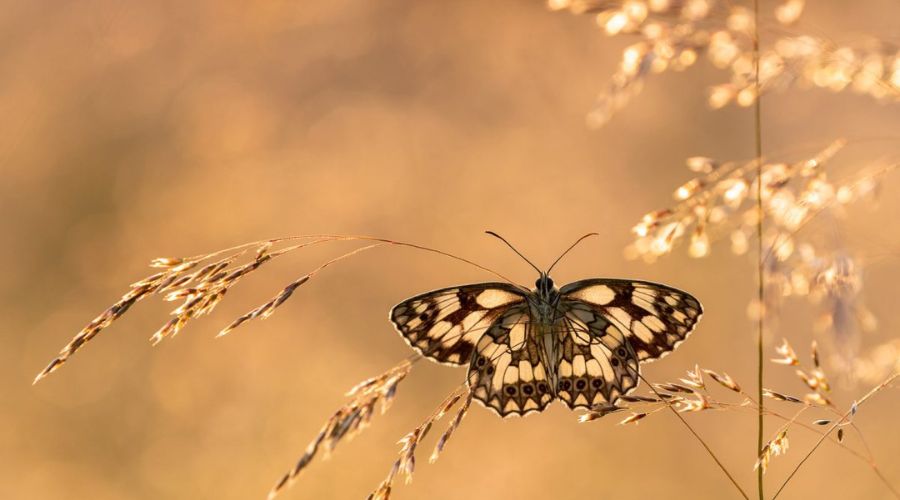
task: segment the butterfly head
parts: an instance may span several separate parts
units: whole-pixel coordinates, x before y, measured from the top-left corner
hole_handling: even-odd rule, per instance
[[[535,292],[542,298],[548,299],[556,294],[556,288],[553,281],[546,272],[542,272],[539,278],[535,283]]]

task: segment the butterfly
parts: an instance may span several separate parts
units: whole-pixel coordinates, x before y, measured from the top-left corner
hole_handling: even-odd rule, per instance
[[[467,383],[473,397],[502,417],[542,411],[557,398],[571,409],[608,407],[638,386],[641,363],[661,358],[676,348],[694,329],[703,312],[700,302],[690,294],[667,285],[641,280],[599,278],[579,280],[557,289],[549,274],[557,263],[582,240],[597,233],[583,236],[568,248],[546,271],[542,271],[498,234],[487,231],[505,243],[539,273],[534,289],[511,283],[496,282],[471,284],[439,289],[408,298],[391,309],[390,319],[407,343],[420,355],[440,363],[457,366],[468,365]]]

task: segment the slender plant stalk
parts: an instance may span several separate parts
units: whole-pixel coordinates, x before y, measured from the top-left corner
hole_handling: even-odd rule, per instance
[[[738,491],[744,499],[749,500],[749,497],[736,480],[703,439],[674,407],[670,401],[662,397],[653,385],[649,382],[642,375],[638,374],[641,379],[661,401],[663,401],[666,407],[674,413],[674,414],[698,441]]]
[[[753,45],[755,80],[755,102],[754,109],[756,162],[757,170],[757,204],[758,296],[758,310],[757,375],[758,389],[757,398],[758,402],[757,441],[756,457],[762,454],[764,443],[764,406],[763,389],[764,367],[764,319],[765,315],[764,288],[763,220],[764,214],[762,198],[763,193],[762,184],[763,163],[762,156],[761,103],[760,67],[759,24],[759,0],[754,0],[754,30]],[[762,467],[757,467],[757,484],[758,500],[764,500],[764,473]]]
[[[859,407],[875,394],[889,385],[896,379],[900,377],[900,373],[895,373],[884,381],[872,389],[857,402],[854,403],[838,420],[833,423],[792,471],[773,496],[772,500],[776,499],[799,470],[807,461],[811,456],[830,435],[834,431],[843,424],[856,412]]]

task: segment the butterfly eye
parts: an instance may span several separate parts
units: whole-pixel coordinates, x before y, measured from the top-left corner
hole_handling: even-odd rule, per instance
[[[554,282],[547,276],[541,276],[535,283],[535,288],[538,290],[551,290],[554,286]]]

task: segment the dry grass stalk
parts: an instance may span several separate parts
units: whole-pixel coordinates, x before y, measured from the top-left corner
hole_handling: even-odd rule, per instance
[[[766,443],[762,450],[761,454],[754,466],[754,470],[761,468],[764,474],[767,471],[769,462],[772,458],[786,453],[789,446],[786,429],[778,432],[774,438]]]
[[[166,292],[181,287],[179,292],[168,292],[167,301],[185,297],[185,303],[176,310],[179,315],[164,328],[167,332],[177,332],[190,317],[211,311],[224,294],[223,288],[216,287],[216,292],[202,296],[188,291],[224,282],[229,275],[224,269],[247,250],[245,249],[228,257],[206,265],[190,274],[189,272],[205,261],[217,255],[213,254],[189,258],[158,258],[151,261],[150,267],[165,269],[130,285],[129,291],[118,301],[86,325],[45,369],[38,374],[34,381],[36,383],[60,367],[85,344],[91,340],[125,313],[136,303],[153,294]],[[265,261],[261,258],[254,261],[254,265],[258,266]],[[197,283],[194,288],[185,288],[192,283]],[[232,283],[240,276],[231,277]]]
[[[881,472],[861,432],[851,420],[860,405],[876,392],[888,386],[899,375],[895,374],[852,405],[846,413],[842,413],[825,395],[830,389],[826,375],[819,364],[818,346],[813,341],[810,356],[813,366],[805,367],[786,339],[775,349],[779,356],[771,361],[776,364],[799,367],[798,378],[810,391],[803,398],[768,389],[763,389],[763,396],[772,400],[789,403],[798,409],[789,417],[767,406],[762,410],[765,416],[778,418],[785,422],[770,440],[763,445],[753,467],[766,472],[772,459],[787,452],[789,443],[788,434],[792,427],[797,426],[818,434],[821,440],[827,439],[870,466],[884,485],[899,499],[900,494]],[[578,421],[585,422],[591,421],[613,412],[631,410],[632,414],[622,420],[620,424],[636,423],[667,407],[671,408],[680,414],[712,410],[728,411],[749,410],[755,413],[759,410],[758,401],[743,391],[740,386],[730,376],[696,366],[678,383],[666,382],[654,384],[650,387],[652,394],[644,396],[635,394],[620,397],[615,407],[597,408],[580,416]],[[710,392],[703,380],[704,373],[729,391],[740,395],[741,399],[734,401],[720,399]],[[845,427],[854,428],[864,451],[859,451],[844,444]],[[800,420],[807,411],[828,412],[829,418],[813,418],[808,425]],[[837,438],[830,438],[829,433],[835,429]],[[819,429],[824,426],[832,426],[827,432]]]
[[[192,319],[211,313],[215,307],[222,299],[231,287],[238,283],[240,279],[256,270],[271,259],[272,255],[268,253],[269,244],[259,247],[254,258],[251,262],[229,269],[227,266],[217,273],[211,275],[195,286],[180,288],[168,293],[165,297],[165,301],[172,301],[183,300],[182,304],[171,312],[174,317],[151,336],[151,342],[154,346],[167,337],[175,335]]]
[[[709,255],[716,239],[730,239],[732,252],[739,255],[747,252],[759,218],[753,192],[762,188],[763,212],[768,228],[763,234],[763,244],[767,249],[763,267],[766,303],[752,302],[747,310],[754,320],[765,315],[771,319],[781,303],[789,297],[803,298],[820,310],[816,326],[819,331],[831,333],[848,360],[854,356],[853,345],[858,332],[873,330],[878,322],[862,301],[862,276],[860,259],[840,249],[821,249],[812,241],[797,234],[825,209],[838,214],[850,203],[876,193],[882,176],[896,168],[895,164],[861,172],[843,181],[832,181],[825,169],[833,157],[847,144],[839,139],[812,156],[786,162],[765,162],[762,166],[762,184],[757,183],[756,160],[741,162],[721,162],[708,158],[695,157],[688,160],[688,167],[699,174],[674,191],[675,205],[646,213],[633,230],[636,240],[626,248],[626,256],[653,262],[685,241],[690,256],[701,258]],[[781,362],[793,362],[788,353],[783,353]]]
[[[396,476],[400,473],[404,474],[406,483],[411,482],[415,468],[417,448],[423,439],[427,436],[433,425],[445,415],[461,400],[465,401],[458,411],[445,432],[438,441],[430,457],[431,462],[435,461],[453,433],[459,426],[467,412],[473,397],[472,393],[465,387],[460,387],[453,391],[419,426],[402,438],[399,442],[402,445],[399,458],[393,464],[387,476],[368,497],[369,500],[387,500],[390,496]]]
[[[338,241],[361,241],[371,243],[327,261],[289,284],[268,301],[238,318],[220,332],[219,336],[224,335],[245,322],[257,318],[267,318],[292,295],[296,288],[302,285],[318,272],[335,263],[373,248],[388,245],[405,247],[448,257],[486,271],[507,282],[511,282],[507,277],[472,261],[440,250],[411,243],[367,236],[318,234],[286,237],[252,242],[206,254],[183,258],[157,258],[152,260],[150,266],[162,270],[131,285],[131,289],[118,301],[86,325],[34,379],[35,384],[60,367],[83,346],[125,313],[136,303],[151,295],[165,293],[164,301],[183,301],[170,313],[174,316],[152,335],[151,342],[155,345],[167,337],[174,336],[186,326],[190,320],[211,313],[228,291],[243,278],[275,258],[309,246]],[[251,250],[255,252],[249,262],[238,264],[239,259],[249,254]],[[287,245],[276,249],[277,245]]]
[[[626,410],[628,406],[623,406],[606,404],[606,405],[595,406],[590,410],[578,416],[578,422],[585,423],[599,419],[609,414]],[[618,399],[624,403],[631,402],[662,402],[659,400],[654,398],[639,396],[623,396]]]
[[[772,498],[773,500],[777,498],[793,478],[799,470],[829,436],[831,432],[837,430],[839,435],[838,441],[843,441],[843,431],[840,427],[850,423],[850,419],[856,415],[860,406],[862,405],[875,395],[891,385],[900,375],[900,373],[895,373],[873,388],[860,399],[852,403],[847,411],[840,415],[838,419],[822,434],[820,438],[804,457],[791,472],[781,485]],[[873,468],[882,480],[889,488],[896,498],[900,498],[900,493],[881,474],[875,466],[873,460]]]
[[[829,89],[834,92],[851,91],[885,101],[896,101],[900,96],[900,53],[895,44],[877,41],[859,45],[839,45],[824,37],[797,34],[785,27],[795,25],[803,13],[804,0],[779,1],[769,18],[760,20],[760,27],[770,32],[771,47],[759,52],[759,86],[757,90],[754,51],[755,20],[751,9],[728,2],[709,0],[636,0],[614,1],[588,0],[548,0],[551,10],[568,10],[577,14],[591,14],[600,28],[609,36],[626,35],[637,39],[624,50],[619,67],[608,86],[599,96],[588,118],[590,125],[604,125],[638,93],[650,76],[672,70],[682,71],[694,66],[703,54],[714,67],[730,72],[730,81],[709,87],[708,105],[716,110],[732,103],[746,107],[754,104],[758,94],[789,87]]]
[[[800,364],[796,354],[785,338],[782,343],[775,351],[780,355],[780,358],[775,358],[771,359],[772,363],[790,365],[795,366]]]
[[[640,420],[648,416],[648,413],[632,413],[632,414],[619,422],[620,425],[625,425],[631,423],[636,423]]]
[[[265,319],[271,316],[277,307],[284,303],[293,293],[295,289],[309,280],[310,275],[305,275],[300,278],[292,282],[284,288],[270,300],[238,318],[219,332],[217,336],[221,337],[227,334],[245,322],[249,320],[257,318]]]
[[[432,453],[429,458],[429,462],[433,463],[438,459],[440,454],[443,450],[450,438],[459,426],[469,409],[473,398],[473,393],[469,392],[462,405],[457,412],[451,423],[439,439]]]
[[[699,365],[695,365],[693,370],[687,372],[687,378],[681,378],[680,381],[686,385],[694,389],[704,389],[706,388],[701,369],[700,369]]]
[[[718,373],[708,369],[704,369],[704,372],[712,378],[721,385],[732,391],[740,393],[742,392],[741,388],[727,373],[719,374]]]
[[[753,468],[766,472],[773,458],[786,453],[789,445],[788,434],[792,427],[797,426],[819,435],[819,441],[810,454],[826,439],[867,464],[885,486],[896,498],[900,498],[900,493],[881,472],[861,432],[852,421],[860,406],[876,393],[890,386],[900,373],[895,373],[884,380],[857,402],[853,402],[847,412],[841,412],[825,395],[829,390],[826,376],[819,363],[818,346],[813,341],[810,351],[811,367],[804,366],[789,343],[785,340],[775,351],[781,356],[771,361],[776,364],[798,366],[804,373],[797,378],[811,391],[802,398],[767,389],[762,390],[764,397],[788,403],[800,408],[788,417],[766,406],[763,411],[765,416],[778,418],[785,422],[770,440],[764,444]],[[731,377],[695,366],[679,384],[666,382],[651,386],[653,396],[630,395],[620,398],[614,411],[632,410],[633,414],[619,423],[625,424],[637,422],[668,406],[680,414],[708,410],[750,410],[756,413],[759,408],[758,402],[743,391]],[[725,388],[742,396],[739,401],[724,401],[711,394],[702,382],[703,372]],[[854,429],[863,447],[862,452],[845,444],[845,427]],[[827,412],[832,417],[811,419],[808,424],[799,420],[808,411]],[[580,421],[585,422],[599,418],[601,413],[590,412],[581,416]],[[685,396],[687,387],[692,389],[693,396]],[[826,431],[819,430],[825,426],[830,426]],[[837,437],[830,437],[833,431]]]
[[[763,389],[763,396],[766,397],[781,401],[796,403],[803,403],[803,400],[768,389]]]
[[[282,476],[267,496],[270,500],[276,497],[279,492],[290,486],[296,478],[311,462],[323,446],[327,457],[343,439],[350,439],[368,426],[378,407],[382,414],[387,411],[395,396],[398,385],[411,372],[413,360],[406,360],[383,373],[362,382],[346,393],[352,399],[336,411],[325,423],[316,437],[309,444],[304,453],[293,468]]]
[[[784,357],[771,360],[775,363],[800,367],[795,370],[796,375],[811,392],[807,393],[804,397],[804,401],[811,405],[835,407],[828,397],[831,387],[824,371],[819,365],[818,347],[814,340],[811,344],[811,358],[813,362],[813,367],[805,367],[799,360],[786,338],[782,340],[782,344],[775,350]],[[784,359],[789,359],[791,363],[786,363]]]
[[[709,256],[712,242],[726,235],[730,237],[732,252],[740,255],[746,252],[758,218],[751,195],[756,189],[756,160],[729,162],[722,162],[708,158],[693,157],[687,160],[687,166],[699,175],[674,190],[675,205],[649,212],[634,227],[635,241],[626,250],[626,256],[651,262],[673,250],[685,237],[689,237],[688,254],[697,258]],[[841,181],[831,181],[825,169],[826,165],[846,144],[846,140],[837,140],[812,156],[788,162],[768,162],[763,165],[762,185],[765,217],[772,229],[778,232],[777,245],[768,246],[776,259],[784,261],[797,250],[789,237],[821,209],[845,206],[876,191],[879,178],[894,165]]]
[[[163,270],[132,284],[131,289],[117,302],[85,326],[48,366],[35,377],[35,383],[59,368],[85,344],[120,317],[137,302],[153,294],[163,294],[166,301],[183,301],[180,305],[172,311],[173,318],[161,327],[151,338],[151,343],[156,344],[166,337],[177,334],[191,319],[210,313],[225,295],[227,291],[243,277],[254,271],[273,258],[287,251],[269,253],[273,240],[253,243],[208,254],[185,258],[155,258],[149,266]],[[234,263],[252,249],[256,249],[255,255],[249,262],[239,265]],[[230,251],[235,252],[223,258],[216,258]]]
[[[619,397],[615,405],[607,405],[595,407],[579,416],[578,420],[583,423],[599,419],[608,414],[641,407],[641,411],[634,412],[619,423],[622,424],[634,423],[668,406],[672,406],[678,413],[695,412],[713,409],[724,409],[735,405],[722,402],[710,396],[701,373],[705,373],[723,386],[734,392],[742,393],[740,388],[727,374],[723,375],[696,366],[693,370],[687,372],[686,378],[679,379],[682,383],[667,382],[652,384],[652,395],[645,396],[634,394]]]
[[[217,337],[221,337],[226,335],[247,321],[258,318],[263,319],[267,319],[275,312],[276,308],[283,304],[293,294],[294,290],[305,283],[317,273],[323,269],[335,263],[353,256],[359,253],[388,244],[384,242],[379,242],[358,248],[327,261],[308,273],[295,280],[286,286],[268,301],[239,317],[226,327],[220,331]],[[295,249],[289,247],[288,251]]]

